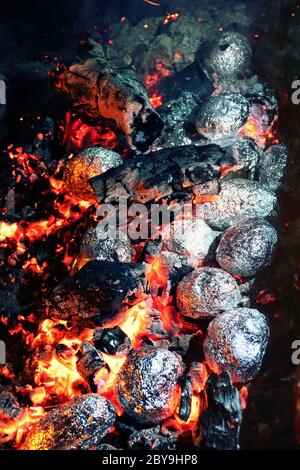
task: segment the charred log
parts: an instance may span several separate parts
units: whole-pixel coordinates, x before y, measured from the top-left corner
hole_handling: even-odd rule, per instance
[[[93,188],[98,202],[105,202],[109,203],[118,202],[120,198],[128,198],[130,202],[147,203],[153,200],[158,200],[164,197],[169,196],[183,189],[187,189],[214,179],[219,179],[221,175],[221,166],[230,165],[234,163],[219,146],[212,145],[198,147],[194,146],[187,146],[170,149],[164,149],[157,152],[149,153],[146,159],[144,155],[137,158],[128,160],[117,168],[109,170],[104,174],[91,179],[90,183]]]
[[[97,328],[94,333],[93,340],[95,347],[100,351],[109,354],[119,354],[128,353],[131,348],[131,342],[129,337],[117,326],[113,328],[102,329],[104,328]]]

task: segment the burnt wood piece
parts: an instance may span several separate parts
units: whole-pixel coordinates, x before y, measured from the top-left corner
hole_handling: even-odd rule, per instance
[[[207,410],[202,413],[200,420],[203,430],[203,445],[205,449],[226,450],[237,450],[239,446],[239,436],[242,419],[242,411],[239,393],[238,389],[231,384],[229,373],[223,373],[219,376],[213,373],[208,379],[205,390],[207,398],[208,406]]]
[[[81,377],[85,379],[88,383],[92,391],[96,391],[98,389],[95,385],[93,380],[96,373],[102,368],[106,368],[106,364],[97,350],[93,345],[88,342],[83,342],[81,345],[77,354],[78,359],[76,365],[77,370]]]
[[[191,413],[192,397],[193,390],[191,377],[189,376],[184,376],[180,378],[179,382],[181,390],[181,398],[179,408],[179,416],[181,420],[186,421],[188,420]]]
[[[181,147],[165,149],[135,158],[126,160],[123,164],[116,168],[112,169],[101,175],[90,179],[89,181],[94,191],[98,202],[116,203],[122,198],[128,198],[130,202],[145,203],[171,195],[183,189],[187,189],[214,179],[219,179],[221,175],[221,167],[235,164],[233,159],[227,156],[225,152],[217,145],[195,146],[191,145]]]
[[[6,421],[16,420],[20,414],[21,412],[21,408],[16,397],[10,392],[9,392],[5,390],[0,393],[0,420],[5,422]]]
[[[71,102],[74,110],[90,120],[96,122],[100,119],[105,120],[118,130],[122,132],[131,148],[146,151],[154,141],[160,135],[163,128],[163,123],[158,113],[152,108],[144,88],[140,83],[131,77],[119,74],[113,71],[109,65],[104,65],[96,60],[89,60],[81,64],[73,65],[69,67],[62,67],[52,74],[57,91],[64,94]]]
[[[129,337],[117,326],[113,328],[96,328],[93,337],[93,341],[96,348],[100,351],[109,354],[127,354],[131,349],[131,342]]]
[[[105,325],[108,320],[118,313],[120,313],[129,306],[134,304],[136,299],[146,289],[145,269],[145,265],[137,264],[102,261],[95,260],[89,262],[72,277],[68,279],[56,288],[53,293],[48,296],[44,303],[44,308],[47,316],[58,319],[79,321],[84,325],[92,327]]]
[[[34,425],[33,425],[26,438],[24,445],[24,450],[76,450],[78,449],[87,450],[96,448],[113,424],[115,419],[115,410],[112,404],[104,398],[96,394],[87,394],[48,412],[48,414]]]

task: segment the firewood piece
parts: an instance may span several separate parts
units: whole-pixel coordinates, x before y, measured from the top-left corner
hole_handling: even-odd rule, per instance
[[[143,292],[146,286],[146,282],[144,274],[145,270],[145,266],[141,264],[137,264],[103,261],[94,260],[89,262],[72,277],[61,284],[54,291],[45,301],[45,306],[50,317],[59,319],[80,321],[81,323],[91,327],[105,325],[106,321],[118,313],[122,313],[122,310],[135,303],[136,298]]]
[[[26,437],[24,448],[26,450],[75,450],[80,449],[85,450],[92,449],[99,445],[101,441],[113,424],[115,419],[115,410],[112,404],[104,398],[95,394],[89,394],[75,398],[75,400],[51,411],[33,426]]]
[[[147,150],[162,131],[163,123],[159,115],[151,106],[144,88],[139,82],[130,77],[122,76],[96,61],[89,60],[83,63],[62,68],[53,75],[56,89],[64,94],[72,103],[73,108],[84,116],[97,122],[101,118],[110,122],[115,128],[123,133],[130,147],[143,151]]]
[[[219,179],[221,175],[221,166],[235,164],[218,145],[196,146],[191,145],[175,148],[165,149],[148,154],[146,159],[144,155],[133,159],[129,159],[117,168],[109,170],[105,174],[92,178],[90,182],[98,202],[105,202],[109,203],[118,202],[121,196],[129,198],[130,202],[147,203],[170,195],[185,188],[189,188],[214,179]]]
[[[231,383],[229,373],[223,373],[219,376],[213,373],[207,381],[206,389],[206,393],[208,404],[208,408],[203,413],[200,419],[203,429],[203,433],[204,437],[203,442],[204,447],[208,449],[225,450],[234,450],[238,449],[240,428],[242,420],[242,411],[239,393],[237,389]]]

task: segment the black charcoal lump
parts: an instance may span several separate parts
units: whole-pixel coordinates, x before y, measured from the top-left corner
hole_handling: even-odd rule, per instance
[[[252,380],[259,372],[266,349],[269,336],[269,328],[267,324],[266,317],[256,309],[244,308],[237,308],[228,311],[217,317],[210,323],[203,346],[206,362],[211,370],[216,373],[227,372],[230,374],[233,383],[246,383]]]

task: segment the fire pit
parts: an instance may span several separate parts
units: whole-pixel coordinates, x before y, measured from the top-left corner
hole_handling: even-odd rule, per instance
[[[282,232],[290,226],[289,216],[282,217],[282,204],[290,189],[289,182],[289,136],[280,117],[287,107],[281,89],[274,90],[257,63],[260,55],[258,26],[262,12],[269,29],[276,27],[257,1],[250,13],[252,2],[215,2],[132,0],[128,2],[115,1],[100,10],[96,0],[65,24],[69,45],[60,51],[55,41],[40,45],[59,52],[46,52],[29,68],[25,57],[4,62],[2,86],[8,95],[1,112],[1,143],[0,300],[0,337],[4,350],[0,371],[0,449],[5,450],[159,450],[236,449],[257,447],[257,429],[267,429],[263,447],[281,447],[260,407],[271,402],[275,389],[268,390],[266,381],[274,372],[283,381],[288,375],[274,371],[270,357],[280,329],[272,323],[283,315],[278,298],[289,301],[289,291],[281,281],[282,258],[298,242],[296,226],[289,234],[296,242],[282,242]],[[18,85],[31,88],[33,106],[18,97]],[[297,339],[297,332],[285,327],[286,342]],[[293,270],[295,290],[299,290],[299,279]],[[38,82],[39,97],[34,89]]]

